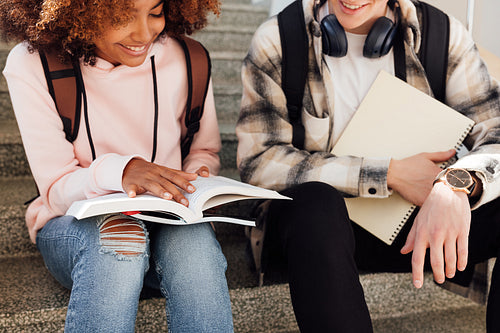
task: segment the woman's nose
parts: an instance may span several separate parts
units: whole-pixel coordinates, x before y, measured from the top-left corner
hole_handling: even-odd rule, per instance
[[[133,25],[134,23],[133,31],[131,35],[132,39],[137,42],[144,43],[148,43],[152,38],[152,34],[153,36],[152,30],[148,23],[148,19],[135,19]]]

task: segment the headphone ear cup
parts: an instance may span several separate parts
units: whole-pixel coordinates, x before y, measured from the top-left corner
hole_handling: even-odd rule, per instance
[[[324,53],[330,56],[337,57],[344,57],[347,53],[347,38],[345,32],[343,28],[338,21],[335,15],[331,14],[323,18],[320,25],[322,33],[322,49]]]
[[[396,26],[393,21],[386,17],[380,17],[374,24],[366,38],[363,50],[363,56],[369,58],[378,58],[383,56],[387,54],[390,50],[393,44],[396,31]]]

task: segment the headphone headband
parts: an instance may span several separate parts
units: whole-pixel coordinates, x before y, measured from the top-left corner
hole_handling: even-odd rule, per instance
[[[392,47],[399,23],[400,10],[397,0],[388,0],[387,3],[390,9],[395,11],[394,16],[394,22],[388,18],[384,16],[377,19],[371,28],[366,38],[363,50],[363,56],[369,58],[378,58],[387,54]],[[322,45],[323,53],[335,57],[344,57],[347,53],[348,46],[345,30],[339,22],[334,14],[329,14],[323,18],[320,25],[322,33]],[[316,0],[314,10],[315,18],[319,7],[328,0]]]

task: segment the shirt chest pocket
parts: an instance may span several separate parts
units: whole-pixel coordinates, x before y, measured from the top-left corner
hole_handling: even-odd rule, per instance
[[[311,152],[316,151],[326,151],[328,143],[329,135],[330,121],[329,117],[321,118],[316,117],[312,115],[308,112],[303,109],[302,116],[302,122],[304,126],[305,130],[305,139],[304,146],[306,150]]]

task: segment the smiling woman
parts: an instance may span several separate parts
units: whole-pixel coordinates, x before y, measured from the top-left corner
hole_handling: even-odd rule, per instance
[[[107,30],[94,40],[96,48],[95,51],[96,55],[106,60],[115,65],[123,64],[133,67],[142,64],[146,58],[148,49],[157,38],[164,30],[165,26],[164,7],[163,0],[137,0],[131,14],[132,16],[130,22],[118,27]]]
[[[169,332],[201,332],[232,333],[233,329],[231,306],[226,278],[226,260],[212,228],[208,223],[178,226],[151,223],[118,212],[79,220],[65,213],[74,201],[120,192],[132,197],[145,192],[189,206],[185,193],[194,193],[196,189],[191,182],[197,178],[218,174],[220,166],[219,153],[221,146],[212,86],[209,80],[203,81],[204,103],[196,104],[199,111],[196,130],[189,134],[185,121],[191,100],[191,65],[198,65],[195,60],[188,64],[185,47],[198,52],[208,64],[208,52],[196,41],[185,36],[205,26],[209,12],[219,14],[219,0],[0,0],[0,31],[9,42],[19,42],[9,53],[3,73],[7,81],[12,104],[30,166],[40,195],[31,202],[26,211],[26,224],[31,239],[37,246],[49,272],[71,292],[65,323],[65,332],[134,332],[139,300],[144,286],[165,296],[165,311]],[[68,82],[77,85],[78,97],[57,88],[70,86]],[[74,122],[64,117],[64,111],[73,112]],[[71,139],[65,130],[69,127],[74,134]]]

